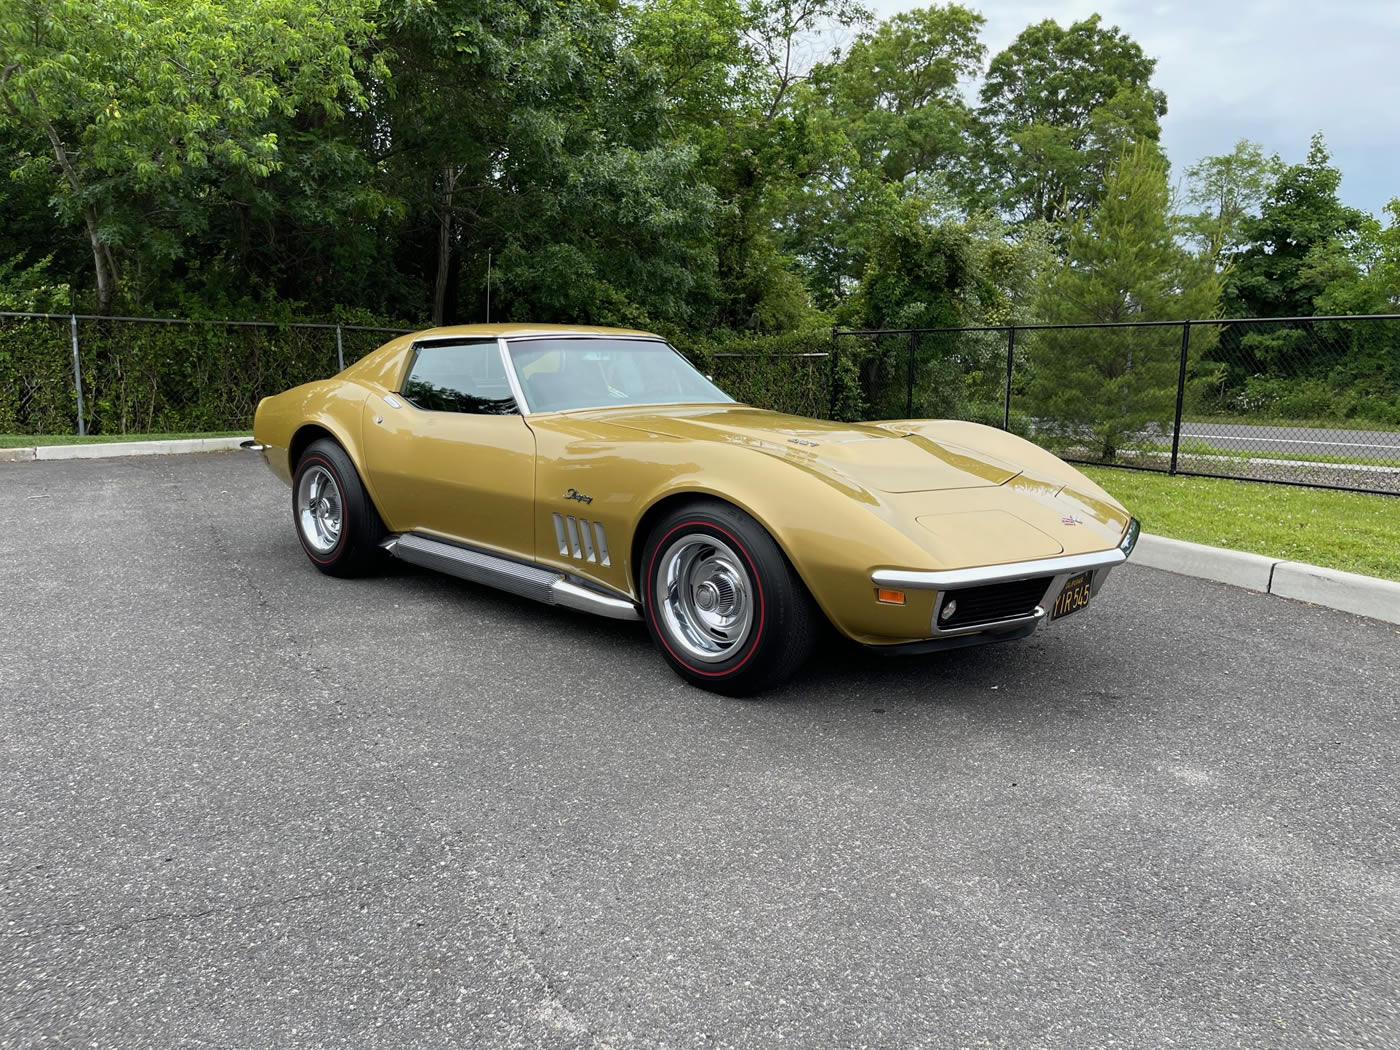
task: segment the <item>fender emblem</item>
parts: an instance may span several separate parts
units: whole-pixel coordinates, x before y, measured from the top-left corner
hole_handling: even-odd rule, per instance
[[[1083,520],[1077,516],[1070,515],[1062,518],[1062,524],[1069,526],[1077,526],[1083,524]]]
[[[570,488],[564,498],[591,505],[592,497],[578,492],[575,488]]]

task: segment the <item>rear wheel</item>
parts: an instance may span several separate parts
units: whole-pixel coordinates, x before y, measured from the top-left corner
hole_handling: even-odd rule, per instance
[[[378,544],[385,534],[384,527],[349,457],[339,445],[327,439],[320,439],[309,445],[299,460],[293,479],[293,515],[298,537],[305,552],[316,567],[328,575],[346,577],[362,575],[374,569],[381,558]]]
[[[653,529],[643,552],[642,586],[647,624],[657,647],[679,676],[702,688],[731,695],[750,695],[788,679],[811,653],[819,617],[806,590],[779,547],[755,520],[732,506],[714,501],[683,506],[666,515]]]

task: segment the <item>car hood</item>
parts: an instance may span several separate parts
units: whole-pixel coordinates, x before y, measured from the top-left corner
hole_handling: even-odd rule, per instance
[[[611,424],[671,438],[734,444],[825,472],[843,476],[861,487],[887,493],[904,493],[1000,486],[1020,474],[1020,468],[969,448],[918,434],[902,432],[897,424],[869,424],[822,421],[737,405],[669,406],[659,409],[612,410],[598,415]]]

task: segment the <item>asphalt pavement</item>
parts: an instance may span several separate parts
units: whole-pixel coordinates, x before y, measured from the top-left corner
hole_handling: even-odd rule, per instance
[[[1217,449],[1265,454],[1272,452],[1325,457],[1348,457],[1367,460],[1379,464],[1392,463],[1400,467],[1400,432],[1357,429],[1251,425],[1218,422],[1200,423],[1182,423],[1182,438],[1203,441]]]
[[[730,700],[687,688],[660,661],[641,626],[595,620],[402,567],[370,581],[331,581],[310,567],[293,537],[287,491],[253,455],[222,454],[0,465],[0,1046],[982,1048],[1400,1046],[1400,629],[1335,611],[1130,565],[1118,571],[1090,608],[1020,643],[893,660],[832,644],[802,678],[761,700]]]

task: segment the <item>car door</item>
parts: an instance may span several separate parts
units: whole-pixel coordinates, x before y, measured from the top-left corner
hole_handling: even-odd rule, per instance
[[[513,555],[531,557],[534,546],[533,524],[535,440],[520,411],[509,382],[498,341],[461,339],[415,345],[399,391],[387,397],[371,396],[366,403],[364,425],[366,467],[373,494],[390,530],[422,532]]]

